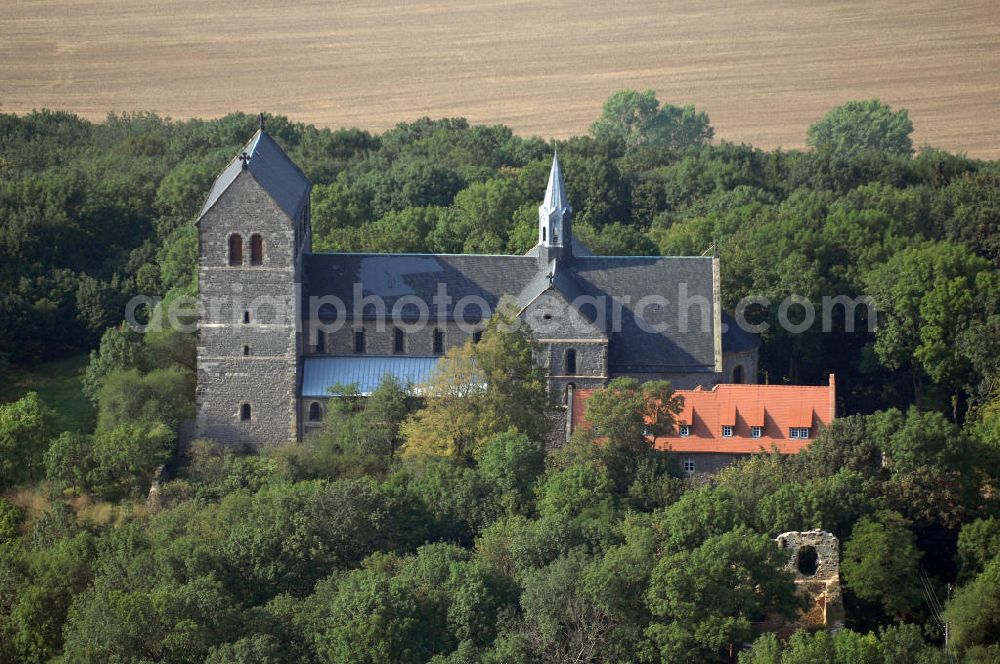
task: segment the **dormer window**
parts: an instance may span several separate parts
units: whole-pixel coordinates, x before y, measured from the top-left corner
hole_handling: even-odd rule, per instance
[[[759,426],[752,426],[750,429],[751,434],[751,438],[762,438],[763,427]]]
[[[681,425],[679,428],[679,433],[680,437],[690,437],[690,425]]]
[[[722,426],[722,437],[733,437],[733,431],[734,427],[732,426]]]
[[[795,439],[808,439],[810,434],[809,428],[795,427],[790,428],[790,438]]]

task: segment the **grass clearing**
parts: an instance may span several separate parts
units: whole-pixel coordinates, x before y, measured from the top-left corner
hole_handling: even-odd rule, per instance
[[[37,392],[42,403],[56,412],[56,422],[59,431],[75,431],[86,432],[92,430],[96,415],[93,405],[82,393],[82,383],[83,373],[89,360],[87,352],[61,359],[40,364],[28,369],[12,368],[4,383],[0,385],[0,401],[9,402],[20,398],[29,392]]]

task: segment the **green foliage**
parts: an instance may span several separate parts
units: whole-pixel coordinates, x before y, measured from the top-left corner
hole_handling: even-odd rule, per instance
[[[40,403],[38,395],[32,392],[13,403],[0,405],[0,489],[11,487],[20,482],[36,479],[40,476],[42,456],[52,434],[52,413]]]
[[[0,545],[15,539],[18,535],[20,526],[24,518],[23,511],[15,505],[0,497]]]
[[[808,128],[807,143],[818,150],[831,152],[850,157],[868,151],[880,152],[895,156],[908,157],[914,153],[910,136],[914,128],[905,108],[895,111],[876,99],[862,101],[851,101],[830,111],[825,117]]]
[[[406,441],[402,454],[411,458],[433,455],[468,460],[480,454],[484,445],[494,435],[512,430],[521,432],[533,439],[543,439],[549,425],[544,413],[548,401],[544,372],[535,360],[537,346],[526,324],[503,303],[487,323],[479,344],[470,340],[463,346],[451,348],[441,360],[437,372],[421,392],[427,403],[402,426],[402,434]]]
[[[951,628],[951,633],[954,643],[960,651],[978,646],[990,646],[998,643],[998,634],[1000,634],[1000,558],[994,558],[972,582],[957,590],[945,608],[944,617]]]
[[[864,517],[856,523],[849,540],[845,543],[841,568],[845,584],[857,596],[865,600],[879,603],[888,615],[898,617],[910,616],[921,606],[922,598],[918,573],[918,563],[921,555],[915,544],[915,538],[907,528],[909,524],[900,515],[893,513],[880,513],[877,520]]]
[[[770,612],[789,615],[800,605],[794,593],[791,574],[782,569],[786,561],[771,539],[741,528],[710,537],[699,546],[662,557],[653,570],[645,600],[655,620],[645,629],[653,654],[669,661],[709,661],[722,659],[724,649],[747,640],[753,633],[753,623],[761,621]]]
[[[130,370],[111,373],[106,377],[99,393],[98,431],[108,431],[120,424],[142,420],[163,422],[173,427],[194,414],[193,402],[194,373],[178,368],[154,369],[146,374],[140,374],[138,370]]]
[[[512,432],[496,434],[486,444],[478,460],[477,466],[481,476],[495,486],[501,493],[501,499],[509,509],[517,513],[529,513],[533,504],[532,488],[536,480],[544,471],[545,450],[541,443],[533,441],[523,434]]]
[[[695,111],[693,104],[682,108],[666,104],[662,107],[653,90],[641,92],[634,90],[622,90],[615,93],[605,102],[601,117],[591,126],[591,132],[598,141],[607,142],[626,150],[631,150],[642,147],[675,149],[701,146],[709,142],[714,134],[706,113]]]

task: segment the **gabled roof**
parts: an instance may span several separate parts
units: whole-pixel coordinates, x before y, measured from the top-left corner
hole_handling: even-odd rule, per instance
[[[775,449],[783,453],[799,453],[815,436],[818,428],[829,425],[835,418],[835,377],[831,375],[827,386],[808,386],[725,384],[717,385],[711,390],[678,390],[677,394],[683,398],[683,408],[676,421],[690,426],[690,435],[682,438],[677,432],[655,439],[657,448],[686,453],[725,453],[748,454]],[[586,401],[594,390],[576,390],[573,402],[572,429],[589,426],[584,417]],[[810,428],[809,439],[790,439],[790,428]],[[733,437],[722,437],[722,426],[734,426]],[[763,426],[761,438],[752,438],[750,427]]]
[[[712,257],[575,257],[556,268],[559,291],[570,295],[570,301],[580,294],[604,299],[604,328],[611,331],[609,341],[609,368],[614,372],[714,371],[715,330],[712,312],[713,292]],[[362,296],[379,295],[388,314],[404,295],[424,301],[433,319],[439,316],[433,299],[442,285],[451,299],[443,314],[446,319],[454,319],[459,302],[467,296],[481,297],[492,310],[504,295],[522,299],[548,286],[547,271],[541,270],[533,257],[517,256],[400,254],[305,254],[304,317],[312,318],[308,297],[336,296],[344,305],[346,318],[354,318],[356,282]],[[704,312],[697,306],[691,307],[688,329],[679,329],[678,285],[685,283],[689,297],[700,297],[709,305]],[[642,330],[633,311],[637,302],[648,296],[665,296],[665,306],[646,308],[645,319],[650,325],[667,324],[664,332]],[[471,305],[465,309],[466,321],[474,323],[481,310]],[[620,330],[613,330],[616,303],[622,303]],[[378,318],[377,310],[371,304],[363,310],[363,318]],[[404,316],[415,317],[418,309],[410,304],[402,309]],[[704,328],[697,317],[703,313],[707,318]]]
[[[199,219],[208,212],[244,169],[248,170],[290,219],[296,220],[308,200],[311,184],[301,171],[267,132],[261,128],[216,179],[199,214]],[[248,156],[245,166],[240,157],[244,154]]]
[[[541,268],[516,297],[516,304],[519,311],[523,311],[527,306],[545,292],[551,289],[557,291],[570,303],[584,294],[579,283],[575,279],[571,271],[558,260],[552,260],[546,268]]]

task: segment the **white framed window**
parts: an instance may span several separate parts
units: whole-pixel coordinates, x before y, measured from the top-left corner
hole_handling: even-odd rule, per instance
[[[790,438],[797,439],[809,439],[809,428],[798,428],[794,427],[790,429]]]
[[[679,428],[679,435],[682,437],[686,437],[690,436],[690,425],[681,425]]]
[[[763,427],[757,426],[753,426],[750,428],[751,434],[751,438],[762,438]]]
[[[725,437],[732,437],[733,435],[733,426],[723,426],[722,429],[722,436]]]
[[[688,474],[692,474],[695,470],[695,464],[694,459],[688,458],[683,461],[683,467],[684,471]]]

